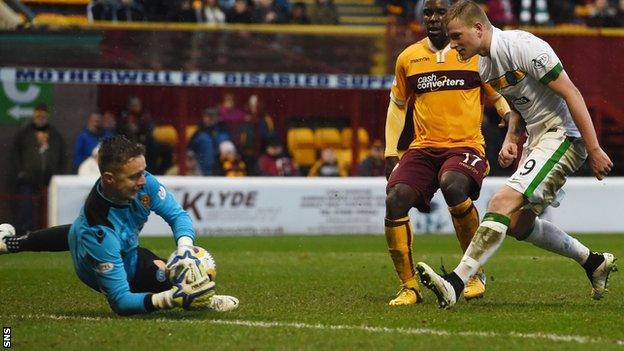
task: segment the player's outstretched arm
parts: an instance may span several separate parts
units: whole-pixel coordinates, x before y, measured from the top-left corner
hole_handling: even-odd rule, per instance
[[[602,149],[599,144],[593,124],[586,105],[580,92],[573,83],[564,70],[557,78],[549,83],[548,86],[565,100],[571,113],[572,118],[580,132],[586,146],[593,175],[600,180],[606,177],[613,167],[613,164],[609,157]]]
[[[192,220],[188,212],[182,208],[171,192],[152,175],[148,174],[146,177],[146,183],[145,188],[152,200],[150,209],[166,221],[172,229],[173,235],[178,247],[187,246],[192,247],[195,236]]]
[[[398,142],[404,126],[405,125],[406,111],[405,105],[401,106],[391,100],[388,107],[385,129],[385,173],[387,180],[399,160],[398,153]]]

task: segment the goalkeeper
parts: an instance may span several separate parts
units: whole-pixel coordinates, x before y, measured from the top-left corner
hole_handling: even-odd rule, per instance
[[[66,241],[70,250],[76,273],[82,282],[105,295],[112,310],[121,315],[139,314],[176,307],[191,308],[208,308],[219,311],[231,310],[238,306],[238,300],[232,296],[214,295],[214,282],[206,275],[188,271],[173,282],[168,281],[165,271],[165,262],[147,249],[139,247],[138,238],[139,233],[152,211],[162,217],[172,228],[180,256],[191,250],[195,235],[190,217],[157,179],[146,171],[145,151],[144,147],[121,136],[114,136],[103,141],[99,153],[99,166],[101,175],[88,196],[80,214],[69,229],[69,234],[65,235],[69,226],[59,226],[32,233],[40,237],[51,234],[46,241],[50,250],[39,247],[31,247],[34,251],[64,251]],[[20,237],[7,237],[0,241],[0,251],[18,251],[20,246],[33,241],[28,235]],[[187,274],[198,278],[193,280],[187,279]]]

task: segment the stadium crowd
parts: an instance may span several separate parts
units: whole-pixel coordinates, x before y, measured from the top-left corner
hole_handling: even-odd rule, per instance
[[[92,0],[87,8],[88,20],[124,21],[129,22],[143,21],[154,22],[178,22],[219,24],[224,23],[254,23],[277,24],[338,24],[339,20],[337,10],[332,0],[316,0],[309,6],[304,2],[295,2],[291,4],[288,0],[187,0],[177,1],[147,0]]]
[[[586,25],[592,27],[624,27],[624,1],[611,0],[485,0],[477,1],[486,11],[493,24],[499,27],[521,25],[547,26],[560,25]],[[415,23],[422,23],[422,8],[425,0],[381,0],[381,4],[391,17],[405,20]]]
[[[49,122],[51,112],[44,103],[36,107],[30,120],[22,126],[12,142],[10,187],[17,201],[15,226],[24,232],[38,228],[41,218],[44,194],[53,174],[73,174],[99,176],[97,161],[97,150],[102,140],[113,135],[122,134],[132,141],[143,144],[146,149],[147,172],[158,175],[181,175],[179,162],[174,157],[175,146],[158,137],[154,131],[157,126],[149,111],[138,96],[129,96],[125,107],[120,111],[94,111],[86,117],[86,124],[74,140],[67,140],[60,131],[61,127]],[[272,115],[264,110],[256,94],[251,96],[244,107],[239,107],[233,93],[224,93],[218,106],[206,108],[192,123],[197,123],[197,129],[188,136],[184,175],[237,177],[242,176],[384,176],[383,143],[379,140],[372,141],[370,150],[363,150],[360,164],[352,168],[336,157],[336,151],[330,147],[319,150],[314,163],[307,166],[297,165],[281,139],[282,133],[276,130]]]
[[[316,0],[310,5],[301,1],[291,3],[287,0],[187,0],[168,2],[157,0],[92,0],[87,9],[88,18],[92,20],[168,22],[223,23],[309,24],[340,24],[338,12],[333,0]],[[528,25],[547,26],[565,24],[587,25],[593,27],[624,27],[624,1],[610,0],[477,0],[487,12],[493,23],[498,26],[513,25]],[[422,7],[425,0],[378,0],[376,4],[382,6],[390,17],[398,16],[418,24],[422,23]]]

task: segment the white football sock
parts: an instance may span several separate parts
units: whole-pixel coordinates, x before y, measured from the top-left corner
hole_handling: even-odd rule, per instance
[[[499,248],[503,241],[508,227],[500,222],[490,221],[483,221],[479,227],[464,255],[460,263],[454,271],[462,280],[465,284],[489,259]]]
[[[563,231],[548,221],[536,217],[533,232],[524,240],[531,243],[536,246],[555,253],[565,257],[572,258],[580,264],[583,264],[589,256],[590,250],[580,242]]]

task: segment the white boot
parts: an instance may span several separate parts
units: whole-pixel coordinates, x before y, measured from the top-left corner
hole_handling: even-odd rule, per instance
[[[213,295],[210,299],[208,306],[208,308],[218,312],[224,312],[233,310],[239,307],[239,300],[235,297],[227,295]]]

